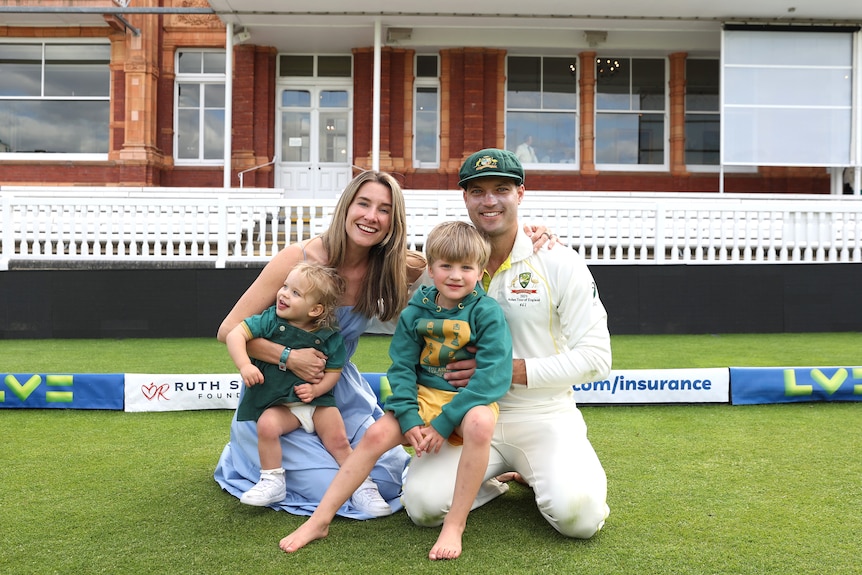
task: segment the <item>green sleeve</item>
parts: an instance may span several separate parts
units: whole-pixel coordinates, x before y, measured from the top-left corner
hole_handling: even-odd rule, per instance
[[[325,343],[325,350],[324,352],[327,356],[325,370],[330,371],[337,370],[341,370],[346,362],[346,347],[342,336],[339,332],[335,332],[328,337]]]
[[[416,313],[412,307],[408,306],[401,314],[391,341],[389,352],[392,363],[387,373],[392,393],[386,400],[384,409],[393,412],[398,421],[403,433],[416,426],[425,425],[419,414],[417,394],[417,375],[416,370],[422,348],[422,342],[414,326]]]

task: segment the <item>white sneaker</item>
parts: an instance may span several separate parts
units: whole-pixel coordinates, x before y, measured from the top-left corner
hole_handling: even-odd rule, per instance
[[[286,496],[286,486],[283,474],[272,474],[266,473],[261,475],[260,481],[240,498],[241,503],[254,506],[266,506],[283,500]]]
[[[377,487],[370,478],[367,478],[360,486],[353,495],[350,500],[353,506],[357,508],[358,510],[374,517],[384,517],[392,514],[393,512],[390,506],[381,496]]]

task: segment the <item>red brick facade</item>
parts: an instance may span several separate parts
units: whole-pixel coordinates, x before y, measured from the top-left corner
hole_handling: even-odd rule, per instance
[[[116,27],[84,28],[17,28],[0,26],[0,37],[17,38],[91,37],[111,39],[111,95],[109,151],[107,161],[89,162],[0,160],[0,185],[117,185],[188,187],[222,187],[225,173],[221,166],[176,166],[173,161],[175,50],[188,47],[224,48],[225,29],[215,16],[136,15],[130,18],[143,33],[136,37]],[[441,140],[439,169],[413,168],[413,50],[387,47],[382,50],[380,134],[380,168],[398,174],[406,187],[421,189],[454,189],[457,185],[457,171],[464,157],[479,148],[505,145],[505,50],[469,48],[440,51]],[[580,171],[533,171],[527,175],[528,189],[555,190],[714,192],[719,190],[719,174],[687,173],[684,162],[684,84],[685,54],[671,54],[669,172],[597,172],[594,165],[593,100],[593,51],[580,54]],[[238,186],[238,172],[272,161],[276,147],[276,50],[267,46],[241,45],[234,49],[231,185]],[[821,168],[762,168],[753,174],[726,174],[724,188],[728,192],[829,193],[829,175]],[[373,50],[368,46],[353,50],[353,165],[371,167],[372,121]],[[245,187],[274,187],[274,169],[269,166],[244,174]]]

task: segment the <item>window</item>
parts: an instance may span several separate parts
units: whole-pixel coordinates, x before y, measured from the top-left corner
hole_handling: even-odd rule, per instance
[[[507,62],[506,144],[525,164],[570,164],[574,167],[577,161],[577,107],[578,99],[576,57],[541,57],[509,56]]]
[[[97,155],[94,159],[103,159],[109,150],[110,88],[110,46],[106,43],[77,43],[67,42],[0,43],[0,154],[15,154],[18,159],[24,154],[58,154]]]
[[[666,107],[666,68],[664,59],[611,58],[601,57],[596,62],[596,145],[595,155],[597,164],[608,166],[667,166],[665,141],[667,141],[665,113]]]
[[[283,162],[309,162],[313,160],[312,147],[317,146],[317,156],[315,161],[323,163],[346,163],[348,159],[350,92],[345,90],[319,88],[313,90],[285,88],[281,92],[279,109],[281,116],[281,153]]]
[[[438,59],[437,55],[417,55],[414,94],[414,167],[439,167],[439,94]]]
[[[174,154],[177,164],[223,164],[224,158],[226,84],[224,51],[206,51],[182,50],[177,52],[175,103],[176,101]]]
[[[837,27],[828,32],[821,29],[763,30],[742,27],[723,30],[722,55],[723,94],[722,109],[722,160],[725,165],[757,166],[846,166],[852,161],[854,144],[854,102],[858,107],[859,95],[853,93],[855,40],[856,31]]]
[[[687,165],[695,165],[718,166],[720,159],[719,60],[710,60],[688,59],[686,65],[685,122],[685,161]]]
[[[352,77],[352,58],[348,55],[305,55],[285,54],[278,57],[279,77],[293,77],[346,78]]]
[[[347,163],[348,153],[349,125],[349,94],[347,90],[324,90],[319,90],[319,118],[318,161],[322,163]]]

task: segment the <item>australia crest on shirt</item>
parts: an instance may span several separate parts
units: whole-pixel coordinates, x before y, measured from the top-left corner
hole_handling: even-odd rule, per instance
[[[532,271],[526,271],[520,273],[511,280],[506,295],[507,301],[513,304],[523,307],[540,302],[542,298],[539,290],[541,283],[538,277]]]

